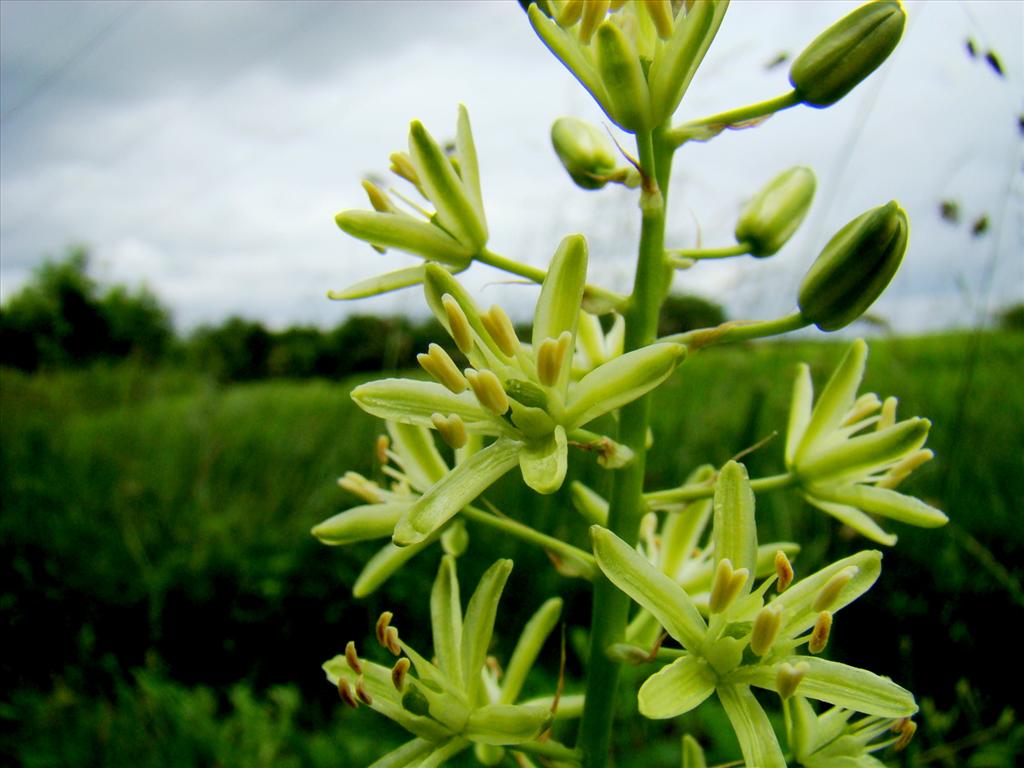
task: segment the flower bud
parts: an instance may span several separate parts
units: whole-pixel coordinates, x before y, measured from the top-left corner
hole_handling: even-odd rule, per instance
[[[907,247],[909,228],[906,213],[893,201],[871,210],[848,223],[827,244],[803,280],[798,296],[798,304],[804,318],[824,331],[835,331],[847,325],[861,315],[878,297],[888,285],[899,266]]]
[[[615,170],[617,163],[615,148],[607,136],[600,128],[580,119],[571,117],[563,117],[556,120],[552,126],[551,135],[552,144],[561,162],[576,185],[584,189],[593,190],[602,188],[608,181],[607,176]]]
[[[815,176],[808,167],[797,166],[781,173],[759,191],[755,197],[742,209],[734,234],[738,242],[749,244],[751,255],[759,258],[773,255],[785,244],[799,226],[809,209],[815,192]]]
[[[795,59],[790,70],[790,81],[802,102],[815,107],[826,107],[838,101],[882,64],[899,42],[906,22],[906,14],[900,0],[876,0],[859,7],[823,32]]]

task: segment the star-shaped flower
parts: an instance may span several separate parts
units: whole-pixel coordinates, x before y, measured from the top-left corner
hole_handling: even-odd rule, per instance
[[[713,544],[716,569],[708,604],[709,620],[705,620],[686,591],[611,532],[597,525],[592,528],[595,557],[609,580],[650,612],[682,647],[679,658],[646,680],[638,694],[640,712],[650,718],[670,718],[691,710],[713,694],[718,696],[736,733],[747,764],[761,768],[784,768],[786,764],[769,719],[751,691],[751,686],[777,691],[784,700],[799,691],[802,695],[875,716],[892,718],[907,717],[917,710],[912,694],[890,680],[861,669],[798,652],[805,643],[811,654],[821,653],[827,641],[834,613],[864,593],[879,576],[881,553],[866,550],[826,567],[787,588],[771,600],[767,591],[779,577],[773,576],[753,590],[757,547],[753,496],[743,466],[730,461],[718,476],[714,500]]]

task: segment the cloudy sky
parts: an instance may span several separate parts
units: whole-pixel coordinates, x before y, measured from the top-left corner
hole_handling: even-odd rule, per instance
[[[424,313],[422,299],[415,290],[350,305],[326,300],[326,291],[415,261],[398,253],[381,256],[336,230],[332,215],[343,208],[366,206],[359,178],[386,170],[388,153],[405,147],[408,120],[419,117],[438,138],[451,137],[458,102],[470,109],[480,159],[493,251],[542,266],[563,234],[583,231],[592,246],[592,281],[627,291],[638,218],[633,194],[617,189],[585,194],[570,184],[549,147],[550,122],[567,113],[603,123],[602,113],[537,39],[515,2],[51,2],[0,2],[0,286],[4,300],[14,293],[46,255],[59,255],[74,242],[91,247],[95,275],[105,282],[145,283],[171,307],[182,330],[237,314],[282,327],[297,323],[332,325],[352,311]],[[774,259],[706,264],[676,277],[677,290],[701,293],[725,304],[732,317],[770,317],[790,311],[801,276],[831,233],[863,210],[897,198],[912,217],[911,246],[902,270],[875,310],[900,330],[917,331],[975,324],[986,311],[1024,300],[1022,143],[1024,3],[932,0],[910,3],[907,35],[885,67],[832,109],[790,109],[761,126],[685,147],[677,157],[670,202],[669,245],[728,244],[737,210],[759,185],[790,165],[809,164],[818,174],[818,197],[798,235]],[[793,54],[857,3],[734,1],[720,33],[676,118],[689,119],[781,94],[787,87],[787,66],[765,67],[781,53]],[[502,274],[478,265],[465,275],[484,303],[498,302],[526,317],[537,290],[506,282]],[[956,226],[938,217],[939,202],[957,201],[962,219]],[[981,56],[990,49],[999,54],[1006,76],[1000,78]],[[991,224],[984,236],[972,237],[970,224],[985,215]],[[970,37],[981,55],[972,59],[964,48]]]

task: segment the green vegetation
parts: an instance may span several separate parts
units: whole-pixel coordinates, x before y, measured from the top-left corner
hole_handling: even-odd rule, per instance
[[[198,374],[124,366],[34,375],[4,369],[0,381],[1,543],[7,568],[0,604],[5,633],[4,762],[34,766],[362,765],[395,735],[361,713],[343,712],[313,659],[328,658],[386,608],[402,605],[401,624],[414,643],[428,624],[425,606],[416,597],[435,569],[437,554],[416,558],[390,582],[388,594],[354,604],[345,588],[373,548],[324,549],[308,533],[313,524],[357,501],[332,482],[346,468],[377,477],[372,445],[381,425],[358,410],[346,394],[358,380],[254,383],[224,386]],[[837,654],[895,673],[926,702],[919,735],[906,760],[974,733],[987,734],[975,764],[994,765],[1023,737],[1002,714],[1016,699],[1005,666],[1005,622],[1024,609],[1024,543],[1015,502],[1024,495],[1020,450],[1024,442],[1024,394],[1012,383],[1024,362],[1024,338],[1013,334],[939,336],[874,342],[866,389],[899,396],[902,415],[929,414],[936,459],[915,477],[913,491],[949,513],[951,535],[937,542],[916,529],[896,525],[902,546],[885,554],[886,581],[834,633]],[[728,446],[752,446],[784,426],[794,364],[807,359],[819,382],[841,354],[842,344],[781,343],[695,354],[657,395],[649,487],[660,488],[699,460],[726,461]],[[790,492],[765,495],[757,510],[776,536],[812,542],[794,562],[802,570],[861,547]],[[515,604],[516,583],[563,594],[568,617],[587,611],[587,591],[556,576],[544,555],[471,526],[470,536],[491,537],[494,549],[517,560],[507,601],[510,633],[536,606]],[[562,536],[582,542],[584,521],[551,514],[568,500],[530,495],[513,474],[486,496],[508,514]],[[645,765],[677,765],[678,731],[637,719],[619,738],[666,745],[645,753]],[[755,474],[770,474],[782,466],[779,436],[743,459]],[[714,710],[673,725],[714,740]],[[569,471],[600,487],[600,473],[578,455]],[[569,636],[568,664],[578,667],[585,640]],[[468,560],[467,580],[479,576],[488,563]],[[899,627],[898,633],[872,633],[872,626]],[[959,752],[941,765],[965,764]],[[545,667],[556,676],[556,656]]]

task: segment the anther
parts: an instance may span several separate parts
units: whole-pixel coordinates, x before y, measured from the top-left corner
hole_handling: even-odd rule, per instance
[[[774,563],[777,578],[776,587],[778,593],[785,591],[792,582],[794,577],[794,571],[791,563],[784,551],[778,550],[775,555]]]
[[[709,612],[714,613],[719,613],[725,610],[736,598],[746,583],[750,572],[745,568],[734,570],[730,560],[724,557],[718,564],[716,570],[709,600]]]
[[[435,413],[431,415],[431,420],[435,428],[447,444],[454,449],[462,448],[468,441],[468,434],[463,420],[456,414],[446,417],[439,413]]]
[[[391,162],[390,170],[397,175],[418,186],[420,182],[418,175],[408,155],[402,152],[396,152],[391,154],[389,158]]]
[[[468,386],[464,377],[454,362],[445,350],[437,344],[431,343],[428,348],[428,353],[417,354],[417,360],[423,369],[436,380],[456,395],[463,392]]]
[[[355,688],[357,697],[367,705],[372,705],[373,699],[369,692],[365,688],[363,679],[360,678],[357,682]]]
[[[337,687],[339,695],[346,705],[354,709],[358,708],[359,704],[357,699],[353,693],[352,688],[347,679],[339,676]]]
[[[400,643],[398,630],[393,626],[388,626],[384,634],[384,645],[394,656],[398,656],[402,653]]]
[[[656,28],[659,37],[663,40],[668,39],[672,34],[674,26],[672,6],[670,0],[644,0],[644,5]]]
[[[883,403],[880,418],[876,425],[876,429],[880,431],[896,424],[896,417],[897,399],[894,397],[888,397]]]
[[[889,470],[883,478],[876,485],[882,488],[894,489],[914,471],[934,457],[934,453],[927,449],[921,449],[908,455]]]
[[[882,404],[875,393],[867,393],[857,398],[852,407],[839,427],[845,427],[853,425],[872,414],[880,408]]]
[[[381,501],[378,485],[359,474],[348,470],[337,482],[340,487],[370,503],[377,503]]]
[[[769,651],[777,636],[781,625],[781,611],[778,607],[769,605],[762,608],[755,617],[750,640],[750,650],[758,656],[763,656]]]
[[[403,690],[406,676],[410,668],[411,664],[408,658],[403,657],[398,659],[393,668],[392,667],[391,677],[393,685],[400,694]]]
[[[794,666],[787,662],[780,665],[776,679],[776,689],[782,699],[787,699],[794,694],[799,684],[805,676],[809,668],[808,664],[804,662],[799,662]]]
[[[917,730],[916,723],[909,719],[903,719],[896,724],[893,729],[900,735],[894,745],[895,751],[900,751],[906,748],[909,744]]]
[[[488,311],[481,314],[481,320],[487,332],[503,353],[510,357],[514,357],[519,345],[519,341],[509,317],[499,305],[492,305]]]
[[[808,644],[808,651],[813,654],[821,653],[827,645],[832,624],[832,614],[827,611],[821,611],[818,616],[812,631]]]
[[[362,674],[362,666],[357,654],[355,645],[353,641],[349,641],[345,648],[345,655],[348,666],[357,674]]]
[[[573,26],[581,17],[584,5],[584,0],[566,0],[557,16],[557,22],[561,27],[566,28]]]
[[[375,452],[378,463],[384,465],[388,463],[388,451],[390,447],[390,441],[387,435],[382,434],[377,437],[375,445]]]
[[[568,331],[564,331],[557,339],[551,338],[544,339],[540,344],[537,351],[537,370],[538,378],[543,385],[552,386],[556,384],[563,369],[567,350],[573,338]]]
[[[859,567],[850,565],[844,568],[830,578],[817,595],[812,606],[812,610],[818,612],[830,609],[834,604],[842,591],[859,572]]]
[[[368,180],[363,180],[362,185],[367,194],[370,202],[375,211],[387,213],[392,212],[394,208],[383,191],[378,188],[374,183]]]
[[[391,619],[393,618],[393,613],[389,611],[384,611],[378,619],[375,628],[376,638],[379,644],[386,647],[385,631],[389,628]]]
[[[601,22],[604,18],[610,6],[609,0],[590,0],[583,3],[579,33],[580,39],[582,43],[586,44],[590,43],[594,33]]]
[[[500,416],[507,412],[510,406],[508,397],[496,375],[491,371],[487,370],[477,371],[470,368],[465,370],[465,375],[478,401],[486,408]]]
[[[451,294],[443,294],[442,303],[446,313],[451,335],[457,346],[462,353],[467,355],[473,350],[473,339],[471,325],[462,308]]]

